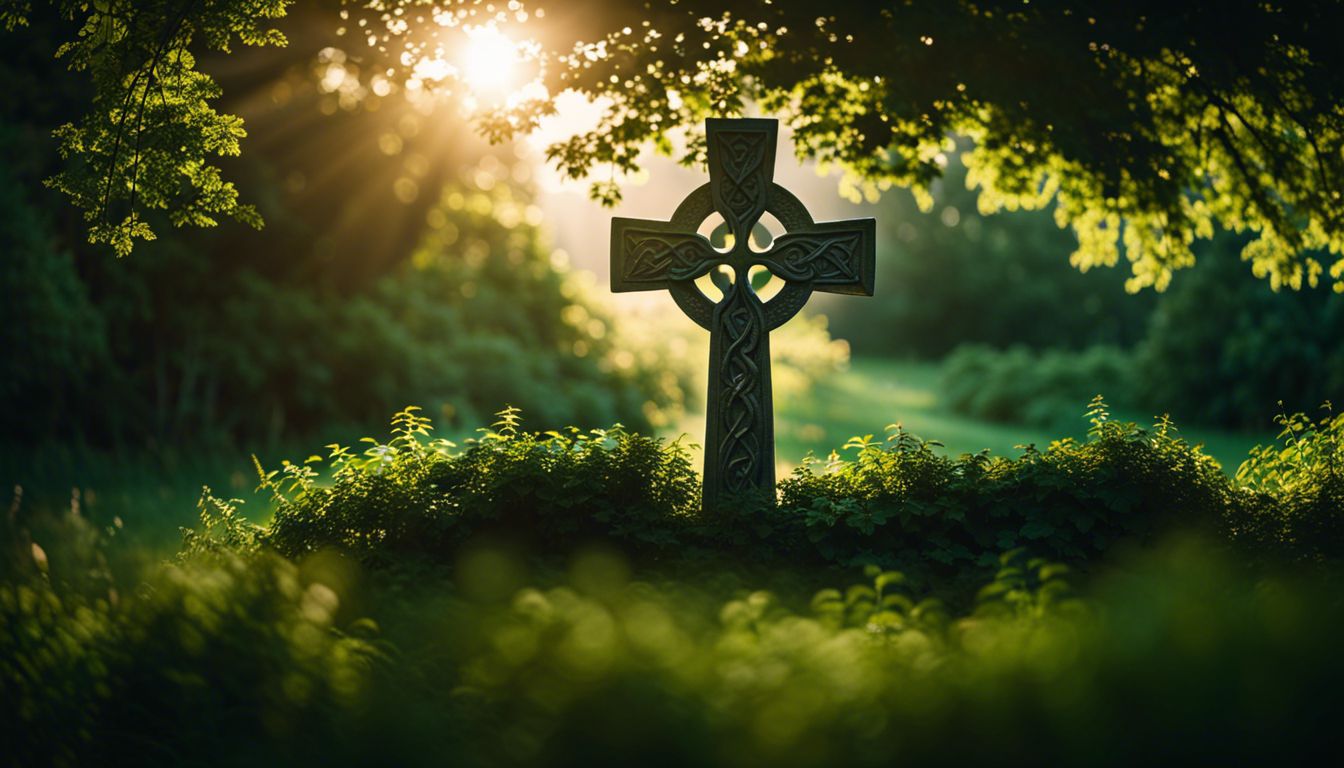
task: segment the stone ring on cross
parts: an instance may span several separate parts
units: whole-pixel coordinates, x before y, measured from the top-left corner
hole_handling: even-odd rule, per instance
[[[710,181],[689,194],[668,221],[612,218],[611,287],[614,292],[667,289],[684,313],[711,334],[702,507],[715,510],[726,498],[753,492],[774,493],[774,435],[768,334],[800,311],[813,291],[872,296],[875,266],[875,219],[815,223],[798,198],[773,182],[778,122],[772,119],[707,119],[706,126]],[[752,231],[765,213],[773,215],[786,230],[764,251],[751,248]],[[749,272],[760,265],[785,284],[776,296],[764,302],[752,288]],[[721,215],[732,240],[727,249],[718,250],[696,230],[715,213]],[[732,280],[718,283],[724,295],[717,303],[704,295],[694,281],[724,267]]]

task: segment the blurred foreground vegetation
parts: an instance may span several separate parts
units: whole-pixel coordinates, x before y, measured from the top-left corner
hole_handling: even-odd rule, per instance
[[[1088,437],[1013,459],[939,456],[923,441],[898,431],[885,441],[856,440],[825,466],[806,465],[783,484],[779,506],[754,499],[710,516],[696,509],[697,485],[683,447],[621,431],[529,433],[509,410],[489,432],[459,447],[434,438],[415,410],[398,415],[390,439],[262,473],[279,511],[265,527],[246,522],[231,502],[203,497],[200,524],[169,563],[146,562],[117,544],[120,529],[72,510],[58,516],[30,512],[16,496],[6,516],[0,607],[0,725],[13,764],[500,764],[961,765],[971,761],[1123,765],[1160,757],[1239,764],[1299,761],[1335,747],[1344,668],[1331,643],[1344,624],[1337,588],[1344,545],[1344,417],[1285,418],[1280,443],[1257,450],[1232,480],[1163,424],[1150,431],[1114,420],[1095,402]]]

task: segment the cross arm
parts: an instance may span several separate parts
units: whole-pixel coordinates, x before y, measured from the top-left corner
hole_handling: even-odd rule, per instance
[[[758,256],[757,260],[777,276],[787,281],[809,283],[817,291],[845,294],[872,296],[874,289],[875,257],[875,219],[868,219],[818,223],[804,230],[781,235],[768,252]]]
[[[722,262],[722,257],[704,237],[671,222],[622,218],[612,219],[611,242],[611,289],[615,292],[623,292],[662,289],[674,282],[693,280],[707,273],[715,265]]]

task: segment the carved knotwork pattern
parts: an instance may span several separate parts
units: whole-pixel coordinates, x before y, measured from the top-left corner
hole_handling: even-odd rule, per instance
[[[761,302],[746,290],[736,287],[724,301],[720,314],[724,345],[719,374],[721,389],[719,397],[720,442],[719,449],[720,475],[725,489],[735,493],[755,487],[761,465],[764,419],[769,416],[764,413],[760,345],[765,331]]]
[[[708,271],[716,262],[717,255],[700,236],[631,231],[625,235],[625,251],[627,255],[624,272],[625,279],[632,281],[693,280]]]
[[[774,471],[773,420],[770,386],[769,331],[783,324],[803,307],[814,290],[871,295],[874,254],[874,228],[871,220],[817,225],[797,198],[772,181],[777,124],[764,120],[710,120],[706,122],[711,181],[686,196],[669,221],[617,218],[612,221],[612,287],[614,291],[668,290],[680,308],[711,335],[705,452],[704,503],[707,510],[718,507],[727,494],[772,490]],[[746,235],[767,210],[776,217],[786,231],[765,254],[749,249]],[[735,242],[727,252],[718,252],[696,232],[713,212],[721,214]],[[764,265],[785,284],[779,294],[764,304],[746,280],[752,265]],[[720,264],[731,269],[736,279],[717,303],[700,291],[695,281]]]
[[[862,237],[858,232],[833,235],[785,235],[769,253],[768,266],[773,273],[786,280],[819,284],[850,284],[859,280],[859,252]]]
[[[760,131],[722,131],[717,134],[718,152],[722,167],[719,192],[721,203],[728,209],[722,212],[734,236],[743,237],[764,211],[771,171],[765,167],[767,133]]]

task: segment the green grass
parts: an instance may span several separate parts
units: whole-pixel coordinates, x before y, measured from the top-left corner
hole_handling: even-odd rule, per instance
[[[256,493],[257,476],[247,453],[204,452],[185,456],[112,456],[74,448],[51,447],[23,453],[14,447],[0,448],[0,460],[4,468],[0,480],[5,482],[3,504],[12,507],[15,494],[22,493],[21,506],[27,513],[63,511],[73,508],[97,525],[117,528],[116,536],[125,544],[156,551],[174,552],[180,543],[179,528],[198,524],[197,505],[203,486],[209,486],[217,496],[244,500],[243,512],[257,521],[268,517],[271,511],[264,495]]]
[[[788,398],[777,404],[777,453],[782,461],[792,466],[810,451],[822,457],[854,435],[881,435],[887,425],[897,423],[918,436],[943,442],[945,450],[954,455],[988,448],[997,455],[1017,454],[1015,446],[1034,442],[1044,447],[1055,436],[1024,426],[995,424],[951,413],[940,405],[937,387],[938,369],[936,364],[900,362],[880,359],[855,359],[847,370],[816,384],[808,396]]]
[[[854,435],[881,435],[888,424],[898,423],[917,436],[942,442],[944,451],[954,456],[989,449],[993,455],[1014,456],[1021,452],[1016,446],[1031,444],[1044,448],[1050,441],[1069,435],[1053,434],[1032,426],[994,423],[956,414],[944,405],[939,394],[939,365],[935,362],[909,362],[878,358],[855,358],[848,369],[816,384],[811,391],[800,396],[776,397],[776,459],[780,476],[792,470],[809,451],[822,458]],[[1205,444],[1205,451],[1219,461],[1226,472],[1234,472],[1254,445],[1272,442],[1273,434],[1257,435],[1181,427],[1181,433],[1192,442]],[[703,413],[686,418],[678,428],[698,442],[704,431]],[[1072,436],[1081,438],[1088,426],[1083,416],[1086,402],[1079,402],[1077,409],[1077,428]],[[1152,423],[1152,415],[1120,412],[1114,416],[1144,424]]]

